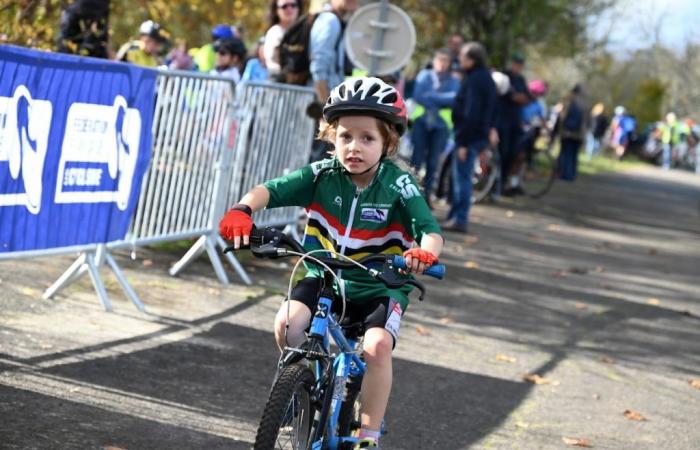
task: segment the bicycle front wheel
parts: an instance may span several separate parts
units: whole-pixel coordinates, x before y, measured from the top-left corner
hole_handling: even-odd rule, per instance
[[[556,174],[556,163],[551,154],[547,151],[534,151],[530,158],[527,158],[521,170],[521,175],[520,182],[523,190],[529,197],[538,198],[546,194],[551,188],[554,182]]]
[[[311,399],[311,390],[314,383],[314,376],[310,368],[295,364],[285,367],[282,371],[272,389],[261,419],[254,446],[254,450],[306,450],[308,447],[314,415],[314,410]]]

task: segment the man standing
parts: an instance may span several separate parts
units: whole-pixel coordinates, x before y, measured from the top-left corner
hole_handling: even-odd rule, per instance
[[[534,100],[528,90],[526,81],[522,73],[524,69],[525,57],[519,53],[514,53],[511,58],[509,68],[504,72],[510,79],[510,88],[507,93],[499,97],[498,133],[500,142],[499,148],[501,160],[501,181],[500,186],[504,194],[513,193],[517,186],[517,179],[513,179],[512,184],[509,178],[514,168],[514,163],[521,146],[524,132],[522,124],[521,111],[522,107]]]
[[[446,147],[449,135],[448,125],[441,115],[441,109],[452,108],[459,86],[459,81],[450,73],[450,54],[448,49],[440,49],[434,53],[431,69],[424,69],[418,74],[414,87],[414,100],[424,108],[424,113],[414,121],[411,133],[411,138],[414,149],[410,164],[418,171],[425,163],[426,169],[423,186],[426,200],[430,206],[430,197],[433,187],[439,156]]]
[[[314,21],[310,31],[309,44],[310,72],[317,95],[318,101],[324,103],[328,97],[331,90],[342,82],[345,77],[345,47],[343,37],[344,26],[342,19],[352,14],[358,8],[358,0],[330,0],[330,8],[320,13]]]
[[[582,87],[577,84],[571,91],[564,103],[555,131],[560,134],[560,152],[557,163],[558,167],[559,178],[566,181],[574,181],[577,176],[578,153],[585,137],[586,131],[586,122],[584,105],[581,98],[582,94]]]
[[[472,177],[475,159],[489,145],[490,133],[493,124],[497,98],[497,91],[489,69],[486,64],[487,54],[483,45],[477,42],[471,42],[464,45],[460,53],[460,64],[465,74],[456,98],[452,114],[455,127],[455,142],[456,150],[453,168],[453,200],[447,223],[443,229],[464,233],[468,232],[468,215],[471,204],[472,188]]]

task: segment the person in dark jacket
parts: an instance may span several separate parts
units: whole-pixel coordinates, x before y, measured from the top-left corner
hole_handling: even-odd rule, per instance
[[[559,178],[566,181],[574,181],[577,176],[578,154],[584,139],[586,132],[586,128],[585,111],[582,98],[583,92],[581,85],[577,84],[571,91],[564,104],[555,126],[555,133],[558,133],[560,137],[560,152],[557,163]]]
[[[509,68],[503,72],[510,78],[510,90],[499,98],[498,133],[500,140],[499,149],[501,160],[501,181],[499,185],[504,194],[509,195],[519,193],[517,178],[509,178],[517,169],[515,163],[523,141],[524,133],[521,111],[522,107],[535,100],[528,89],[527,82],[522,74],[525,64],[525,56],[516,52],[511,57]]]
[[[452,113],[455,130],[455,160],[453,166],[453,200],[447,223],[443,229],[466,233],[468,228],[468,215],[471,204],[472,188],[472,178],[475,159],[489,144],[489,134],[494,122],[494,115],[497,99],[497,91],[489,69],[486,65],[487,54],[483,45],[477,42],[465,43],[460,53],[460,64],[465,73],[456,98]]]

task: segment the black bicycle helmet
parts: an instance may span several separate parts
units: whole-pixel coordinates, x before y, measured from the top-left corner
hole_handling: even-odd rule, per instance
[[[247,50],[245,44],[240,39],[233,37],[235,38],[228,38],[217,40],[214,44],[214,50],[217,52],[222,51],[227,53],[231,55],[236,55],[243,59],[247,54]]]
[[[375,77],[361,77],[348,79],[333,89],[323,109],[323,115],[326,122],[330,122],[340,117],[348,115],[370,115],[383,120],[394,126],[400,136],[405,132],[407,125],[407,113],[405,104],[401,95],[394,87]]]
[[[151,20],[147,20],[142,23],[139,28],[139,34],[143,36],[147,36],[164,43],[168,40],[165,32],[159,24]]]

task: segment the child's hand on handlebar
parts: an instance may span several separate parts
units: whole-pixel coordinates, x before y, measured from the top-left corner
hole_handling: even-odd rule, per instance
[[[236,204],[227,212],[221,220],[219,226],[220,235],[225,239],[233,242],[235,250],[241,247],[241,237],[243,245],[249,245],[249,240],[253,226],[253,222],[251,216],[252,210],[249,206],[241,204]]]
[[[406,263],[407,272],[422,273],[429,267],[438,262],[438,258],[434,254],[426,250],[419,248],[412,248],[404,252],[404,256]]]

